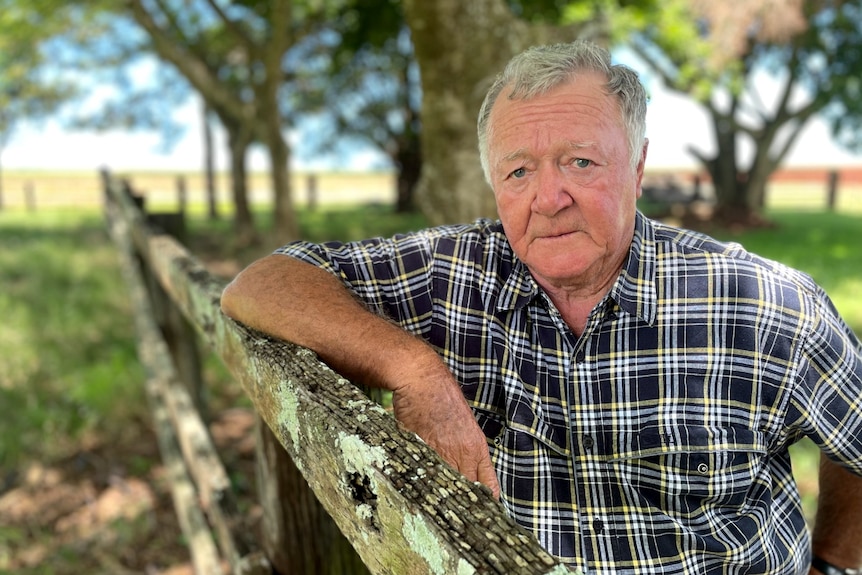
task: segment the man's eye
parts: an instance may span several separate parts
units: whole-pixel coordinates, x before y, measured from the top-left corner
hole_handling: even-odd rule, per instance
[[[521,167],[514,170],[511,174],[512,177],[518,179],[523,178],[526,174],[527,173],[525,168]]]
[[[573,163],[576,167],[581,168],[585,168],[589,167],[592,163],[591,160],[586,159],[582,158],[576,158]]]

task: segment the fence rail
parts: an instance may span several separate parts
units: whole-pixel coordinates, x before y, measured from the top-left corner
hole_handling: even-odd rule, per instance
[[[220,465],[211,458],[202,424],[187,422],[201,417],[194,415],[194,394],[176,381],[167,343],[155,343],[159,336],[144,294],[149,273],[207,346],[218,355],[244,389],[258,413],[281,445],[280,456],[289,457],[371,574],[562,574],[570,571],[541,548],[533,537],[508,517],[486,488],[466,480],[442,461],[438,455],[415,436],[400,428],[392,416],[353,385],[323,364],[312,351],[266,337],[229,319],[220,312],[219,301],[223,285],[173,237],[154,231],[130,193],[106,174],[104,179],[109,227],[126,263],[130,287],[137,305],[136,320],[142,341],[140,355],[147,368],[157,427],[165,432],[163,457],[178,467],[180,493],[175,499],[183,528],[191,542],[207,531],[204,523],[216,521],[217,544],[200,543],[200,556],[219,553],[235,573],[251,573],[273,563],[271,553],[264,558],[232,527],[229,491],[213,471]],[[265,515],[278,512],[291,502],[271,497],[263,501]],[[185,427],[195,428],[187,436],[198,438],[181,449],[171,448],[184,443],[169,436]],[[348,572],[318,565],[315,573]],[[169,395],[167,388],[187,390]],[[302,537],[296,532],[279,536]],[[261,488],[264,497],[273,490]]]
[[[112,197],[105,205],[109,232],[121,254],[120,263],[132,302],[133,318],[138,338],[138,354],[147,374],[145,386],[153,417],[160,452],[164,461],[179,522],[188,542],[196,572],[201,574],[222,573],[221,559],[228,561],[232,573],[247,575],[270,573],[269,565],[262,553],[253,551],[253,544],[245,532],[237,529],[240,524],[227,473],[216,451],[201,415],[193,400],[195,382],[181,381],[177,366],[162,327],[169,314],[162,305],[160,311],[153,280],[137,256],[133,236],[146,239],[147,232],[134,224],[121,212],[122,204]],[[133,212],[132,216],[140,221],[142,214]],[[211,535],[211,528],[216,534],[215,541]]]

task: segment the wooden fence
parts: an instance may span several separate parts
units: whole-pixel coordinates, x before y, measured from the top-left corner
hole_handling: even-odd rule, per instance
[[[513,522],[485,487],[467,481],[413,434],[403,431],[389,413],[324,364],[310,350],[269,338],[232,321],[221,313],[219,303],[223,285],[173,237],[153,226],[155,221],[182,234],[183,222],[177,214],[145,214],[131,190],[104,174],[107,225],[120,251],[140,337],[139,355],[148,375],[146,383],[163,459],[171,477],[175,507],[197,573],[361,574],[562,574],[570,571],[542,549],[531,535]],[[202,342],[223,361],[250,398],[261,421],[258,437],[258,487],[264,512],[263,531],[254,537],[241,527],[226,472],[207,432],[196,343]],[[340,551],[339,540],[346,542],[350,553]]]

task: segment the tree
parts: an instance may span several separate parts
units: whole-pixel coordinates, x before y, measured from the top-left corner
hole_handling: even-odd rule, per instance
[[[716,147],[712,155],[692,146],[691,151],[711,177],[717,195],[717,218],[746,223],[759,223],[769,176],[779,167],[809,120],[820,113],[831,120],[836,137],[849,146],[860,146],[859,126],[862,121],[862,87],[859,80],[862,69],[862,3],[858,0],[754,0],[744,3],[725,3],[702,0],[683,0],[666,4],[661,16],[647,24],[642,33],[634,36],[633,47],[669,88],[692,96],[709,114]],[[762,84],[755,81],[757,73],[768,72],[779,82],[778,96],[769,100],[762,95]],[[751,157],[744,157],[740,150],[743,140],[751,145]]]
[[[212,114],[205,101],[202,106],[201,115],[203,132],[204,150],[204,160],[205,188],[208,210],[208,216],[210,220],[214,220],[218,219],[218,206],[216,198],[215,167],[213,137]]]
[[[185,128],[174,119],[174,111],[192,94],[188,83],[170,67],[162,65],[143,46],[144,36],[124,14],[115,0],[95,0],[85,3],[72,3],[55,0],[0,0],[0,69],[6,70],[3,93],[15,95],[0,101],[0,125],[0,142],[9,137],[16,122],[23,119],[52,117],[69,129],[103,130],[117,129],[159,131],[164,149],[172,148]]]
[[[336,148],[346,140],[367,142],[385,154],[397,171],[397,188],[396,211],[409,211],[413,206],[413,193],[419,178],[422,163],[420,110],[421,90],[418,68],[413,55],[413,48],[401,5],[387,0],[350,0],[328,21],[326,30],[316,36],[292,59],[306,63],[297,73],[295,92],[299,109],[317,115],[319,119],[311,135],[312,148],[318,151]]]
[[[23,121],[43,119],[56,111],[64,104],[80,95],[79,86],[70,78],[51,72],[50,66],[52,62],[49,43],[64,37],[75,37],[78,30],[90,21],[89,11],[74,8],[62,3],[43,0],[24,1],[2,0],[0,4],[0,155],[17,127]],[[2,186],[0,186],[0,207],[2,207]]]
[[[432,223],[460,222],[495,214],[494,200],[481,171],[477,147],[476,120],[484,93],[496,75],[514,54],[533,44],[569,40],[579,37],[602,41],[603,25],[591,23],[566,26],[542,22],[530,22],[515,15],[504,0],[476,0],[469,2],[458,0],[406,0],[404,4],[407,21],[410,27],[422,78],[423,168],[417,193],[417,199],[421,209]],[[521,5],[533,4],[524,0]]]
[[[288,0],[274,0],[270,2],[218,2],[214,0],[178,4],[167,1],[127,0],[132,16],[151,38],[153,50],[177,69],[201,95],[228,132],[234,197],[237,207],[237,224],[241,243],[251,243],[255,237],[245,188],[246,156],[249,147],[255,141],[263,142],[269,153],[271,179],[274,197],[274,225],[276,241],[287,241],[299,235],[292,203],[289,173],[290,150],[283,132],[285,122],[279,102],[284,81],[283,63],[287,52],[307,31],[308,20],[294,20],[295,6]]]

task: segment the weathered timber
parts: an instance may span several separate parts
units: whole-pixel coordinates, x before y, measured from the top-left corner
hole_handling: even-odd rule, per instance
[[[261,538],[247,549],[261,549],[273,573],[297,575],[368,575],[367,569],[350,543],[343,535],[331,517],[321,505],[285,450],[271,434],[263,434],[267,441],[271,437],[272,449],[262,449],[260,444],[256,445],[256,465],[267,472],[255,474],[262,509]],[[199,361],[188,361],[197,358],[196,331],[166,292],[138,249],[130,249],[145,282],[155,322],[161,330],[167,348],[159,357],[166,362],[173,361],[179,380],[195,393],[195,407],[199,410],[206,405],[201,394],[202,387],[194,384],[201,380]],[[144,211],[145,200],[126,185],[121,190],[142,213],[134,215],[143,218],[149,227],[148,234],[158,235],[164,232],[182,241],[184,220],[176,214],[152,214]],[[220,546],[237,574],[247,565],[235,563],[236,556],[227,536],[228,522],[223,510],[227,500],[222,499],[208,509],[208,515],[219,537]],[[184,451],[189,469],[205,471],[207,462]],[[261,416],[255,412],[256,426],[269,430],[266,424],[257,425]],[[105,171],[106,192],[110,190],[110,176]],[[236,536],[250,536],[249,531],[233,531]],[[236,517],[229,515],[231,525],[240,525]],[[116,201],[109,201],[105,207],[115,205]],[[209,500],[201,493],[202,503]]]
[[[209,530],[209,526],[197,502],[195,487],[187,472],[168,421],[167,409],[155,386],[156,380],[150,378],[147,384],[147,394],[150,401],[160,451],[171,487],[172,498],[182,531],[187,539],[195,572],[204,575],[223,575],[218,552]]]
[[[261,491],[266,490],[259,500],[263,508],[260,545],[277,573],[295,575],[369,575],[369,571],[356,551],[320,502],[291,458],[266,423],[258,416],[255,427],[255,459],[257,483]]]
[[[142,270],[148,283],[148,287],[155,310],[158,324],[161,329],[177,371],[178,378],[188,389],[195,407],[204,419],[208,417],[204,392],[201,360],[195,330],[165,293],[145,265]],[[184,213],[154,213],[146,212],[146,220],[151,227],[163,231],[183,243],[187,240],[187,228]],[[145,198],[136,199],[136,204],[144,210]]]
[[[288,453],[322,503],[373,573],[405,575],[420,574],[567,574],[569,570],[546,552],[530,534],[511,520],[485,487],[465,480],[415,435],[400,428],[392,415],[363,395],[359,389],[323,364],[312,351],[286,342],[277,341],[234,322],[221,313],[219,304],[223,283],[209,274],[201,263],[170,237],[149,235],[135,206],[120,193],[116,193],[139,249],[166,290],[244,388],[259,413]]]
[[[107,205],[109,231],[120,252],[121,267],[129,290],[138,340],[138,355],[147,373],[146,390],[152,413],[160,450],[168,475],[174,504],[182,530],[188,541],[196,573],[211,573],[220,575],[224,572],[210,530],[215,530],[221,555],[226,558],[234,575],[262,575],[270,572],[269,564],[259,551],[254,551],[251,537],[242,527],[227,475],[203,422],[194,407],[187,387],[180,383],[165,340],[156,321],[151,298],[147,292],[145,279],[133,254],[125,222],[116,217],[116,205]]]

